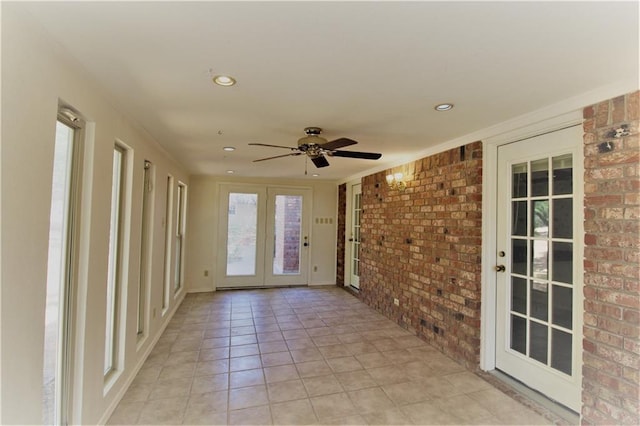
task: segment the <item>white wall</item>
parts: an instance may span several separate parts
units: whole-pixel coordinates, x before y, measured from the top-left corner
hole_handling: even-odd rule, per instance
[[[107,414],[184,295],[184,291],[173,297],[166,316],[161,315],[164,239],[163,219],[165,212],[166,175],[170,173],[178,180],[188,183],[188,175],[183,167],[172,160],[146,133],[127,120],[80,67],[8,3],[2,3],[2,181],[2,241],[1,357],[2,369],[0,424],[37,424],[41,422],[42,376],[45,299],[52,167],[56,117],[58,102],[62,100],[75,108],[87,118],[89,131],[85,149],[81,216],[80,271],[77,314],[79,322],[76,370],[76,392],[80,401],[71,420],[75,423],[95,424]],[[125,292],[126,310],[124,368],[115,384],[105,393],[103,370],[112,154],[116,138],[133,149],[133,171],[128,285]],[[136,316],[139,261],[143,162],[146,158],[156,165],[157,186],[154,206],[152,282],[150,305],[159,313],[150,322],[150,333],[141,347],[136,349]]]
[[[310,250],[310,285],[335,284],[336,266],[337,185],[333,182],[325,182],[309,180],[276,180],[231,178],[225,177],[192,176],[190,181],[188,225],[191,231],[187,246],[188,255],[185,281],[189,291],[213,291],[216,287],[215,280],[218,272],[216,268],[218,251],[216,246],[219,215],[218,210],[218,183],[225,182],[300,187],[310,187],[313,193],[311,221]],[[332,218],[332,224],[315,224],[315,218]],[[204,276],[204,270],[209,271],[208,277]],[[317,271],[313,270],[316,265]]]

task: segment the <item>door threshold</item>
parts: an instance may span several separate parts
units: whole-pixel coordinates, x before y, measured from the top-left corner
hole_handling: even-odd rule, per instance
[[[310,287],[306,284],[293,284],[289,285],[267,285],[245,286],[240,286],[218,287],[215,289],[218,291],[224,291],[231,290],[229,291],[242,290],[263,290],[283,288],[295,288]]]
[[[540,414],[552,420],[557,424],[580,425],[580,414],[554,400],[550,399],[537,391],[528,387],[521,382],[499,370],[496,369],[485,373],[494,378],[503,385],[501,390],[505,391],[505,388],[512,390],[534,403],[531,407]]]

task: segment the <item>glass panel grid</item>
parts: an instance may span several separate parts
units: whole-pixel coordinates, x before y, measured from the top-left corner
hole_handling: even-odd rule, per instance
[[[510,349],[571,376],[573,281],[573,231],[572,158],[571,154],[560,155],[512,165],[511,198],[509,205],[511,209],[511,258],[509,302],[510,308]]]
[[[362,210],[361,203],[362,195],[358,193],[354,197],[353,223],[352,250],[352,274],[355,276],[359,276],[360,251],[361,235],[361,216]]]

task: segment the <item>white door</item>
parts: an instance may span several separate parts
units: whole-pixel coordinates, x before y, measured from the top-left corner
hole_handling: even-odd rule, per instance
[[[308,213],[310,209],[310,190],[304,189],[269,188],[267,192],[268,196],[265,262],[265,285],[270,286],[295,285],[308,285],[309,231]]]
[[[498,149],[497,281],[496,367],[552,399],[576,411],[580,410],[581,380],[581,349],[582,235],[581,156],[582,132],[579,126],[503,146]]]
[[[350,285],[355,288],[359,289],[360,261],[361,227],[362,203],[362,191],[361,184],[352,185],[351,198],[351,227],[349,240],[350,246]]]
[[[222,184],[220,188],[220,212],[218,272],[218,280],[217,287],[221,288],[308,285],[308,252],[310,243],[309,236],[310,190],[269,187],[258,185],[232,185]]]

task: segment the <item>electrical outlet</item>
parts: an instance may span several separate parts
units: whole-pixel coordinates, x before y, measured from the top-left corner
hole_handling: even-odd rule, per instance
[[[209,276],[209,272],[208,270],[204,270],[204,277],[208,277]]]
[[[399,306],[400,305],[399,300],[400,299],[394,298],[393,301],[395,306]]]
[[[317,272],[318,271],[318,267],[315,265],[314,264],[313,271],[313,272]]]

